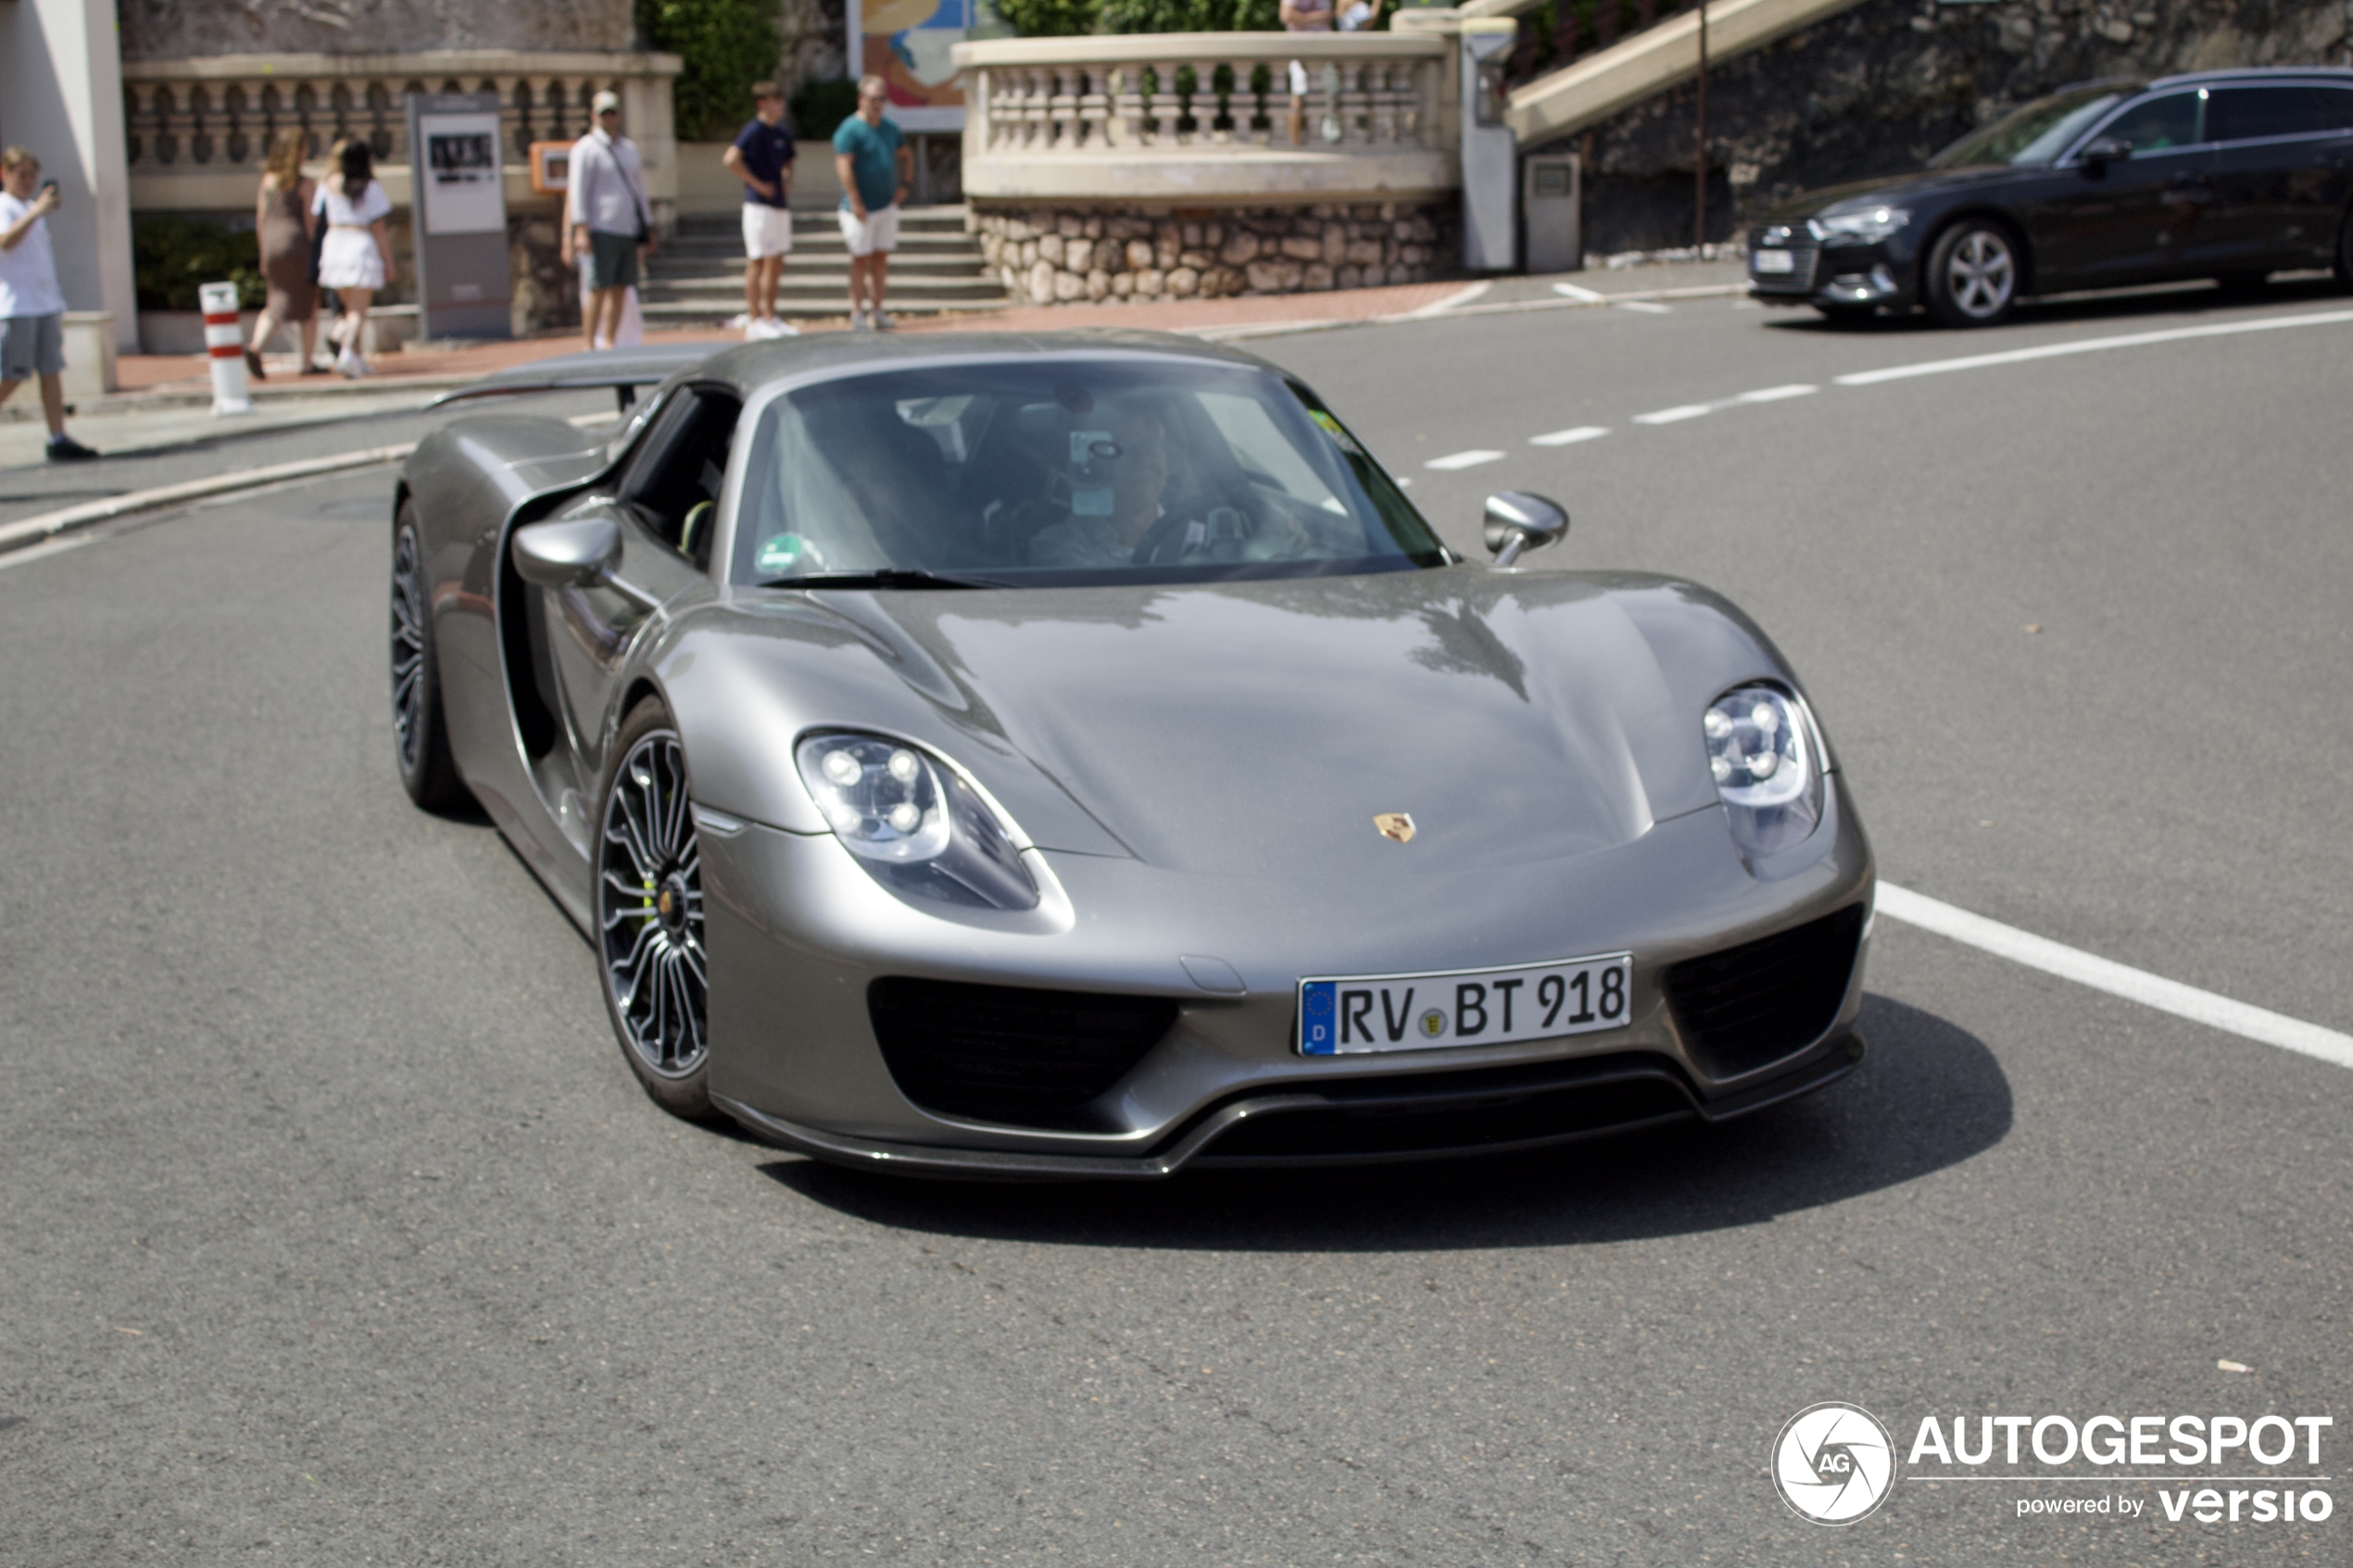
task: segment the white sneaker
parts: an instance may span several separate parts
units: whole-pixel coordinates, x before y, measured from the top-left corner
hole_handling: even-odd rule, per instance
[[[764,319],[762,324],[764,335],[774,338],[799,336],[799,328],[780,318],[772,316]]]
[[[371,374],[371,368],[363,358],[347,348],[340,353],[336,361],[336,370],[346,378],[356,379]]]
[[[744,312],[738,312],[723,323],[724,328],[727,330],[749,330],[753,324],[753,319]]]
[[[857,332],[871,330],[871,323],[865,311],[854,309],[850,312],[849,322],[849,330]]]
[[[892,329],[895,325],[895,320],[887,311],[877,309],[872,313],[871,323],[875,330],[885,331]]]

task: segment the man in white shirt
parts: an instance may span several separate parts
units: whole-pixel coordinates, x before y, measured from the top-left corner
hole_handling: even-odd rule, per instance
[[[584,327],[591,350],[610,347],[620,328],[626,291],[637,285],[642,259],[653,247],[651,208],[646,196],[639,151],[621,132],[621,106],[617,94],[603,90],[592,101],[596,128],[574,144],[570,154],[566,221],[560,249],[567,267],[582,253],[589,257],[589,297]]]
[[[45,217],[62,205],[57,182],[39,183],[39,163],[26,148],[11,146],[0,152],[0,405],[4,405],[24,381],[37,373],[50,437],[46,456],[53,461],[89,459],[99,454],[67,436],[64,427],[62,318],[66,305],[58,282]]]

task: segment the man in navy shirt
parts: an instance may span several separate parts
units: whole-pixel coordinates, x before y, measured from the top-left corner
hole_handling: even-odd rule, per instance
[[[723,163],[744,182],[743,230],[747,252],[745,331],[748,341],[796,334],[796,330],[777,317],[777,295],[783,265],[792,245],[791,218],[787,203],[796,152],[792,136],[783,124],[786,103],[776,82],[762,81],[751,88],[757,113],[723,155]]]

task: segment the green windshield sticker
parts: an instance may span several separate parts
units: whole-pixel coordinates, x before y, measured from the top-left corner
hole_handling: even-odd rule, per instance
[[[1308,410],[1312,420],[1329,435],[1346,452],[1353,456],[1362,456],[1361,450],[1353,440],[1332,416],[1323,410],[1312,408]]]
[[[787,572],[793,570],[805,552],[806,543],[799,533],[786,533],[771,537],[761,546],[756,559],[756,570],[765,573]]]

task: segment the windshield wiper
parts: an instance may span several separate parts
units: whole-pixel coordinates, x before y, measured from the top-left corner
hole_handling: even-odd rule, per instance
[[[964,589],[1005,588],[1014,585],[988,579],[938,572],[921,569],[887,568],[862,571],[821,572],[784,576],[762,581],[757,586],[773,589],[797,588]]]

